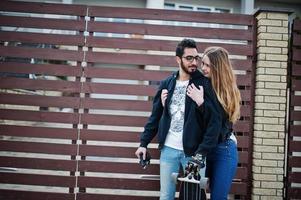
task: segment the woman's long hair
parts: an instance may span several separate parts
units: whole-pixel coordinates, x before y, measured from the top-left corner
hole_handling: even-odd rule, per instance
[[[239,90],[237,86],[235,74],[233,72],[232,66],[229,59],[228,52],[224,48],[220,47],[209,47],[205,49],[204,56],[206,55],[209,59],[211,64],[210,68],[210,72],[211,76],[210,77],[213,88],[216,93],[218,99],[224,109],[229,116],[229,120],[233,123],[240,118],[240,108],[241,98]]]

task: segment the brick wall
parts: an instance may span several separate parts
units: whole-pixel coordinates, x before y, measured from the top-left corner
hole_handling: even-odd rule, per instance
[[[271,12],[259,11],[256,16],[257,20],[257,57],[256,72],[255,103],[254,133],[253,148],[253,164],[252,168],[253,174],[253,180],[252,199],[256,199],[260,200],[265,199],[283,199],[284,192],[284,188],[285,134],[286,101],[287,75],[288,47],[288,14]]]

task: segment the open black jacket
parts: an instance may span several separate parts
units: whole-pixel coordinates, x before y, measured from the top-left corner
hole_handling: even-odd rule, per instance
[[[193,83],[196,87],[203,86],[204,92],[204,102],[199,108],[197,105],[190,97],[186,95],[185,104],[185,111],[183,133],[183,142],[184,152],[187,156],[191,156],[197,153],[199,153],[205,156],[217,145],[221,134],[228,132],[228,130],[221,130],[223,129],[222,125],[224,120],[223,111],[212,88],[210,80],[197,70],[197,71],[192,74],[189,81],[189,85]],[[156,135],[158,134],[159,149],[161,149],[164,144],[166,137],[170,127],[171,117],[168,110],[175,87],[179,72],[176,72],[161,82],[158,90],[154,98],[152,112],[145,126],[140,138],[140,147],[146,147]],[[161,92],[164,88],[168,90],[168,94],[165,107],[163,107],[161,100]]]

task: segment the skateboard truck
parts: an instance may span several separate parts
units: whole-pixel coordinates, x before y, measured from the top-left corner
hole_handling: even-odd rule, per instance
[[[146,154],[146,158],[147,159],[143,160],[143,154],[142,153],[139,155],[140,159],[139,163],[142,167],[144,169],[148,168],[147,167],[150,163],[151,156],[150,155],[147,151]]]
[[[175,183],[176,184],[178,180],[179,181],[187,183],[191,183],[198,184],[201,189],[206,189],[207,185],[208,178],[205,177],[205,159],[202,155],[198,154],[197,155],[192,157],[192,161],[191,159],[187,164],[185,168],[184,175],[184,177],[179,177],[179,174],[177,173],[173,173],[172,176],[173,179]]]

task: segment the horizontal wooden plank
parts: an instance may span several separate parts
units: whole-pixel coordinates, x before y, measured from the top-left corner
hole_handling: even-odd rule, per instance
[[[290,120],[293,121],[301,121],[301,111],[299,110],[300,111],[295,110],[291,110],[290,113]]]
[[[3,89],[17,89],[38,90],[45,90],[66,92],[73,93],[79,93],[80,91],[80,82],[76,82],[59,80],[43,80],[37,79],[37,80],[22,78],[14,78],[0,77],[0,88]]]
[[[182,26],[160,25],[143,24],[125,23],[110,22],[88,21],[88,32],[99,32],[110,33],[127,34],[150,35],[170,36],[175,37],[193,37],[211,39],[237,40],[246,40],[250,41],[253,39],[253,35],[251,31],[243,29],[214,28],[206,28],[196,27]],[[1,26],[1,19],[0,24]]]
[[[289,152],[301,152],[301,141],[296,141],[290,140],[289,143]]]
[[[92,130],[82,129],[80,133],[80,139],[83,140],[105,141],[124,142],[138,142],[140,138],[140,133],[130,132],[118,131],[100,130]]]
[[[142,195],[144,196],[134,196],[118,194],[105,194],[81,193],[77,193],[77,200],[98,200],[102,199],[109,200],[115,200],[119,199],[126,200],[158,200],[158,197],[148,196]]]
[[[0,15],[0,26],[5,26],[23,28],[29,28],[50,29],[69,30],[80,31],[84,31],[85,29],[85,22],[83,19],[79,20],[69,19],[61,19],[41,18],[36,17],[14,16],[6,16],[2,15],[1,17]]]
[[[293,25],[293,30],[295,31],[299,31],[300,33],[301,29],[301,20],[299,19],[295,19]]]
[[[245,164],[249,165],[250,160],[249,155],[250,154],[251,156],[250,152],[250,148],[249,147],[248,151],[239,151],[238,153],[239,157],[238,161],[240,162],[238,163]]]
[[[75,177],[68,176],[64,176],[44,175],[26,174],[8,173],[4,173],[0,172],[0,183],[19,184],[33,185],[48,186],[67,187],[75,187]]]
[[[159,189],[159,181],[157,180],[140,180],[120,178],[119,179],[115,178],[111,178],[89,177],[84,177],[80,176],[78,180],[78,183],[79,187],[100,188],[107,188],[122,189],[149,190],[154,191],[158,191]],[[231,187],[231,193],[240,194],[246,194],[247,190],[247,186],[246,183],[242,183],[234,182]]]
[[[151,55],[135,54],[117,53],[97,52],[87,52],[86,59],[89,62],[95,62],[113,64],[122,64],[143,65],[156,65],[167,66],[171,66],[175,67],[178,66],[175,60],[175,56],[169,56]]]
[[[247,195],[248,191],[248,184],[244,182],[232,182],[231,188],[230,191],[231,194],[243,195]]]
[[[143,111],[150,112],[152,108],[152,103],[151,101],[131,100],[125,100],[105,99],[100,99],[88,98],[89,97],[82,99],[82,106],[83,108],[92,109],[104,109],[117,110],[138,111]],[[241,116],[248,117],[250,116],[252,111],[250,106],[246,105],[242,105],[241,108]]]
[[[45,107],[49,107],[70,108],[79,108],[80,106],[80,98],[78,97],[64,97],[48,96],[32,95],[28,95],[10,94],[0,93],[0,104],[21,105],[36,106]]]
[[[288,178],[289,182],[294,183],[299,183],[300,185],[301,181],[301,172],[289,172],[288,174]]]
[[[140,133],[119,131],[98,130],[92,130],[82,129],[80,135],[80,139],[83,140],[101,141],[105,141],[124,142],[136,142],[140,141]],[[249,148],[249,136],[236,136],[238,141],[238,147],[241,148]]]
[[[73,35],[53,34],[38,33],[22,32],[1,31],[0,32],[0,41],[7,42],[16,42],[27,43],[42,44],[63,45],[80,46],[84,46],[84,36],[82,35]]]
[[[72,15],[77,15],[82,16],[86,15],[86,13],[87,7],[83,5],[65,4],[46,3],[28,2],[23,2],[5,1],[1,1],[0,4],[0,11],[19,12],[40,13],[44,14],[46,13],[51,14]]]
[[[19,152],[32,153],[56,154],[65,155],[76,155],[76,149],[77,151],[76,145],[68,144],[61,144],[47,143],[27,142],[10,141],[6,141],[0,140],[0,150],[3,151]]]
[[[253,84],[251,76],[251,74],[242,75],[238,74],[237,76],[236,74],[237,84],[239,86],[251,86]]]
[[[297,78],[292,78],[291,81],[291,90],[294,91],[301,91],[301,80],[295,79]]]
[[[80,145],[79,150],[79,155],[84,156],[94,156],[113,157],[133,158],[136,158],[135,154],[134,154],[137,149],[137,147],[115,147],[105,146],[87,145]],[[159,159],[159,153],[158,149],[152,149],[150,148],[148,149],[153,159]]]
[[[296,91],[301,91],[301,80],[297,80],[294,78],[292,78],[291,81],[291,90]]]
[[[237,147],[238,146],[240,148],[250,148],[250,137],[248,136],[236,136],[238,141]]]
[[[296,32],[292,33],[293,35],[293,46],[301,46],[301,34]]]
[[[247,180],[248,178],[248,168],[246,167],[237,167],[237,169],[234,179],[238,179]]]
[[[300,198],[301,194],[301,188],[299,187],[288,187],[287,190],[287,198],[290,199],[296,199]]]
[[[95,172],[114,173],[118,173],[139,174],[153,174],[158,175],[160,170],[159,169],[159,164],[151,164],[145,169],[142,168],[137,159],[137,163],[128,163],[110,162],[90,161],[79,161],[78,171],[89,172]]]
[[[82,116],[81,121],[84,124],[91,124],[104,125],[125,126],[132,126],[143,127],[146,123],[148,119],[148,117],[141,117],[129,116],[109,115],[91,114],[87,114],[85,112]],[[234,130],[237,132],[250,132],[250,127],[251,129],[250,122],[248,121],[238,121],[234,126]]]
[[[131,69],[109,68],[104,68],[86,67],[88,68],[84,68],[85,75],[86,77],[97,78],[102,78],[123,79],[130,80],[151,81],[159,81],[164,79],[172,74],[172,72],[166,71],[156,71],[152,70],[136,69]],[[238,75],[236,76],[238,85],[241,85],[246,86],[251,85],[252,82],[250,73],[246,75]]]
[[[34,64],[28,63],[8,62],[0,62],[0,72],[7,73],[13,73],[34,74],[44,75],[65,76],[74,76],[78,77],[81,76],[82,72],[80,67],[76,66],[63,65],[55,64]]]
[[[94,109],[107,109],[118,110],[137,111],[151,111],[152,107],[152,103],[151,101],[131,100],[124,100],[104,99],[100,99],[84,98],[82,102],[82,106],[83,108]]]
[[[237,132],[250,132],[251,130],[251,125],[250,121],[237,121],[233,126],[234,131]]]
[[[253,110],[250,105],[241,105],[240,110],[240,115],[244,117],[249,117],[253,114]]]
[[[122,199],[125,200],[153,200],[158,199],[158,197],[146,196],[128,196],[130,195],[125,196],[121,194],[111,194],[113,195],[106,194],[102,194],[82,193],[78,193],[77,195],[77,199],[82,200],[97,200],[101,198],[103,199],[110,200]],[[232,191],[236,192],[235,194],[240,195],[246,195],[247,193],[247,185],[244,183],[233,183],[233,185],[230,193],[234,194]],[[176,199],[178,199],[177,197]]]
[[[102,68],[90,67],[86,67],[85,69],[84,67],[85,76],[91,78],[101,78],[122,79],[134,80],[147,81],[159,81],[164,79],[168,76],[172,74],[172,72],[164,71],[147,70],[141,69],[132,69],[112,68]]]
[[[297,136],[301,137],[301,125],[290,125],[290,129],[289,134],[291,136]]]
[[[159,164],[151,164],[145,169],[143,169],[138,163],[126,163],[110,162],[90,161],[79,161],[79,171],[88,172],[93,172],[114,173],[121,173],[138,174],[159,175]],[[235,178],[238,179],[247,179],[247,168],[243,167],[238,167]]]
[[[86,45],[90,47],[112,48],[119,49],[143,50],[164,51],[174,51],[179,41],[161,40],[147,39],[125,38],[118,38],[100,37],[96,37],[88,36],[87,39]],[[215,43],[197,42],[198,50],[201,54],[208,46],[220,46],[228,50],[230,54],[252,56],[253,52],[252,45],[250,44],[244,45],[246,44],[233,44],[219,43]]]
[[[292,76],[301,76],[301,64],[292,63]]]
[[[290,105],[293,106],[301,106],[301,96],[296,96],[292,94],[291,93],[291,98],[290,96],[291,100]]]
[[[208,13],[185,11],[180,11],[157,9],[135,8],[123,8],[121,7],[117,8],[107,7],[89,6],[89,16],[100,17],[118,18],[141,19],[162,20],[179,21],[192,22],[215,23],[219,23],[241,25],[253,25],[254,21],[252,15],[233,14],[215,13]]]
[[[158,191],[160,187],[159,184],[159,180],[148,180],[142,179],[138,181],[139,180],[133,179],[126,179],[122,177],[118,178],[112,178],[92,177],[86,177],[80,176],[78,179],[78,185],[79,187],[100,188],[124,189],[131,190],[131,189],[138,190],[145,190]]]
[[[288,167],[290,168],[294,168],[301,167],[301,157],[298,157],[289,155],[288,158]]]
[[[93,93],[112,94],[128,95],[143,96],[154,96],[156,91],[157,86],[149,85],[141,85],[125,84],[121,84],[101,83],[89,83],[85,82],[87,83],[83,83],[83,92],[86,93]]]
[[[43,122],[47,122],[66,123],[75,124],[79,123],[79,114],[77,113],[65,113],[57,112],[37,111],[28,111],[22,110],[4,109],[0,109],[0,119],[7,120],[15,120],[28,121]]]
[[[301,61],[301,49],[294,47],[292,49],[292,60],[294,61],[298,61],[296,62]]]
[[[137,158],[134,154],[135,150],[136,152],[136,147],[114,147],[106,146],[86,145],[80,145],[79,151],[79,155],[84,156],[92,156],[111,157],[134,158]],[[247,151],[241,152],[240,150],[239,155],[239,163],[245,164],[249,163],[249,159],[248,158],[249,154]],[[153,159],[159,159],[159,153],[158,149],[149,149],[150,154]]]
[[[165,56],[157,55],[135,54],[118,53],[98,52],[89,52],[88,50],[86,57],[87,62],[96,63],[118,64],[144,65],[158,65],[160,66],[175,67],[179,65],[176,63],[175,56]],[[250,59],[244,60],[232,59],[231,62],[235,70],[248,70],[248,71],[252,69],[252,60]]]
[[[251,101],[252,101],[251,92],[252,91],[248,89],[246,90],[240,90],[240,94],[242,102],[243,101],[248,101],[246,102]]]
[[[21,47],[7,46],[0,46],[0,55],[3,57],[11,57],[18,58],[16,57],[25,58],[36,58],[53,60],[68,61],[83,61],[83,54],[85,54],[81,51],[65,50],[60,49],[40,48]]]
[[[29,169],[34,169],[53,170],[74,171],[76,170],[76,161],[72,160],[63,160],[45,159],[31,158],[11,157],[0,157],[0,167],[22,168]]]
[[[75,194],[69,193],[56,193],[46,192],[28,191],[8,190],[0,189],[0,199],[11,200],[29,200],[46,199],[65,200],[74,200],[75,196]]]
[[[6,136],[25,137],[46,138],[61,139],[65,139],[76,140],[77,138],[78,130],[76,129],[59,128],[41,127],[24,126],[10,125],[0,125],[0,131],[1,135]]]

